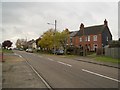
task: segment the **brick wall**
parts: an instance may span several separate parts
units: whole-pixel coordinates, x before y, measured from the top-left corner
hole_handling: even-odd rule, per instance
[[[101,48],[102,46],[102,39],[101,34],[98,34],[97,37],[97,41],[94,41],[93,38],[94,35],[89,35],[90,37],[90,41],[84,41],[83,43],[83,38],[84,40],[86,36],[82,37],[84,36],[81,36],[82,40],[82,42],[80,42],[80,37],[78,36],[75,37],[75,46],[78,47],[80,46],[78,45],[84,46],[82,45],[86,45],[90,47],[90,49],[93,49],[95,47],[92,45],[97,45],[97,48]]]
[[[76,47],[79,47],[81,44],[81,46],[86,45],[90,47],[90,50],[93,50],[94,49],[94,45],[97,45],[97,48],[101,48],[102,46],[102,36],[103,35],[99,34],[97,36],[97,41],[94,41],[93,38],[94,35],[89,35],[90,37],[90,41],[84,41],[83,43],[83,38],[84,40],[86,36],[82,37],[84,36],[81,36],[82,40],[82,42],[80,42],[80,37],[78,36],[72,37],[72,45]],[[68,39],[68,45],[71,45],[70,40],[70,36]]]

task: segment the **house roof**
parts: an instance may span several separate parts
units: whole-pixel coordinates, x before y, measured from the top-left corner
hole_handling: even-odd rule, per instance
[[[70,37],[74,37],[77,33],[79,31],[74,31],[70,32]]]
[[[92,35],[93,34],[94,35],[102,33],[104,30],[108,30],[108,27],[104,25],[95,25],[97,26],[84,27],[84,35]],[[79,30],[75,36],[82,36],[83,34],[83,30]]]
[[[30,45],[36,42],[34,41],[36,40],[31,39],[33,40],[28,41],[27,43]]]

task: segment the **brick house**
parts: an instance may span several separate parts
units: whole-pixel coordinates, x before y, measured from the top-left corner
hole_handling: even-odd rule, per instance
[[[80,28],[78,31],[76,31],[70,32],[70,38],[68,40],[68,45],[71,46],[81,48],[85,47],[86,48],[90,51],[94,51],[98,48],[104,47],[104,46],[108,45],[108,42],[112,40],[112,35],[109,29],[107,20],[105,18],[104,23],[105,24],[92,26],[86,27],[85,28],[83,23],[81,23]]]

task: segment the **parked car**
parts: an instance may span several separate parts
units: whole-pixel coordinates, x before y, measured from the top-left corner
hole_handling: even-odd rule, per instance
[[[64,50],[57,50],[56,53],[58,55],[63,55],[64,54]]]
[[[34,53],[32,52],[34,51],[30,48],[25,50],[27,51],[26,52]]]
[[[23,51],[23,49],[21,48],[18,50]]]

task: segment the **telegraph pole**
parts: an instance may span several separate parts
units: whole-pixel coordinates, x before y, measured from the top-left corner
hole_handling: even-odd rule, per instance
[[[54,56],[56,51],[55,38],[56,30],[57,24],[57,20],[55,20],[54,24],[50,23],[46,23],[50,25],[54,25],[55,28],[54,33],[54,47],[53,45],[54,49]]]
[[[54,56],[56,51],[56,47],[55,42],[56,44],[55,39],[56,29],[56,25],[57,21],[55,19],[55,25],[54,23],[55,27],[54,36]]]

